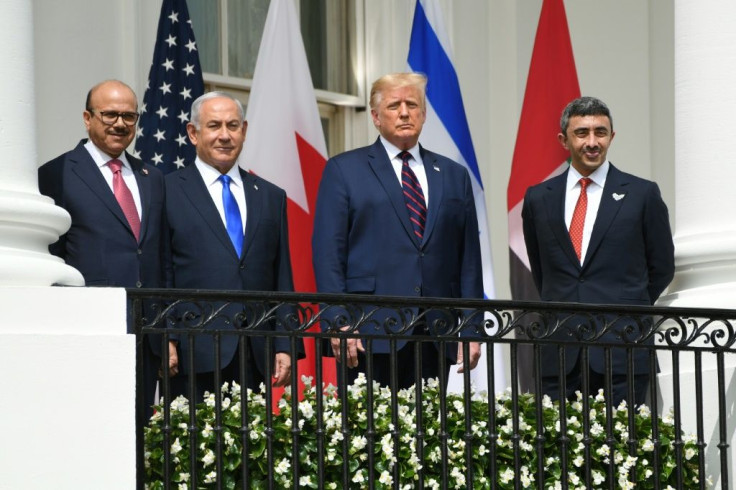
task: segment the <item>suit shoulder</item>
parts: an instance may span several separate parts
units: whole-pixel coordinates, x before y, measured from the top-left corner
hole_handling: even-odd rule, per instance
[[[286,192],[282,188],[275,184],[267,180],[262,177],[246,172],[245,171],[244,184],[247,185],[251,185],[260,190],[282,196],[286,196]]]
[[[330,158],[327,163],[340,166],[348,164],[352,164],[359,160],[363,160],[366,159],[372,146],[367,146],[346,151]]]

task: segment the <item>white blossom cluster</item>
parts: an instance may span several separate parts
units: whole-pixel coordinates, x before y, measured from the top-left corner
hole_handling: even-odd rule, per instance
[[[672,412],[655,418],[646,406],[636,408],[631,426],[627,404],[607,408],[602,391],[585,403],[581,395],[566,406],[564,421],[560,417],[560,407],[546,396],[537,402],[531,394],[514,394],[508,389],[490,400],[486,392],[474,392],[468,405],[461,395],[446,393],[435,379],[423,382],[419,401],[414,388],[394,392],[375,383],[370,388],[362,375],[341,394],[333,385],[318,390],[311,378],[303,377],[304,390],[296,400],[288,388],[270,415],[267,411],[266,389],[241,391],[240,385],[222,386],[221,417],[215,418],[216,396],[209,393],[197,407],[193,426],[188,401],[180,396],[170,404],[168,450],[172,488],[243,488],[243,467],[247,469],[251,489],[273,484],[275,488],[344,488],[414,489],[421,478],[426,489],[490,488],[494,479],[499,488],[514,488],[517,482],[524,488],[556,489],[565,487],[576,489],[609,488],[611,479],[617,488],[654,488],[654,459],[659,458],[659,489],[675,487],[677,451],[681,451],[682,473],[687,486],[699,486],[697,438],[676,433]],[[163,489],[164,448],[163,409],[160,404],[145,431],[146,488]],[[196,472],[190,468],[192,447],[196,447]],[[652,423],[658,423],[658,439],[654,439]],[[298,455],[293,454],[295,436]],[[320,465],[323,481],[318,480]],[[637,449],[630,453],[632,443]]]

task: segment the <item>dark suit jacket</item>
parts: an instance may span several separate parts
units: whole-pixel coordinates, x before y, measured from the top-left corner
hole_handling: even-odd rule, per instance
[[[373,145],[344,153],[330,159],[323,173],[316,207],[313,237],[313,261],[318,292],[458,298],[483,298],[481,261],[477,219],[470,178],[465,168],[447,158],[421,148],[421,154],[428,181],[429,201],[426,229],[421,244],[414,235],[404,200],[401,187],[385,149],[379,139]],[[360,331],[367,334],[384,332],[383,325],[365,325]],[[374,352],[388,353],[388,341],[375,341]],[[457,347],[448,346],[447,357],[454,361]]]
[[[57,205],[65,209],[71,216],[72,226],[58,241],[49,247],[50,252],[81,272],[87,286],[139,287],[154,288],[166,287],[163,262],[166,252],[166,243],[162,239],[164,227],[164,178],[159,170],[126,153],[127,158],[134,171],[141,200],[142,212],[140,238],[138,243],[112,191],[89,153],[84,147],[86,140],[82,140],[74,149],[44,164],[38,169],[39,188],[41,193],[52,198]]]
[[[670,282],[674,274],[674,249],[667,208],[655,183],[621,172],[611,164],[584,262],[581,266],[574,251],[564,219],[566,173],[527,189],[522,212],[524,235],[533,277],[542,300],[549,301],[627,305],[652,305]],[[600,373],[604,373],[603,349],[590,349],[591,368]],[[641,349],[635,349],[636,373],[644,373],[647,369],[647,353]],[[614,350],[614,373],[625,373],[625,351]],[[556,349],[542,349],[543,363],[551,368],[557,365]],[[578,348],[571,348],[567,350],[566,368],[568,372],[573,368],[578,356]],[[617,342],[615,333],[609,333],[600,340],[606,342]],[[562,340],[571,338],[561,331],[557,337]]]
[[[241,169],[245,192],[247,215],[242,256],[238,257],[215,205],[196,166],[193,164],[166,176],[166,205],[171,247],[171,272],[174,288],[198,289],[272,291],[293,291],[292,271],[290,262],[285,192],[276,186]],[[195,342],[194,360],[196,372],[212,372],[215,366],[212,337],[200,336]],[[222,339],[220,362],[224,368],[232,361],[238,345],[237,337],[224,335]],[[265,376],[265,342],[263,337],[251,337],[256,362]],[[187,373],[189,352],[187,338],[181,335],[180,365]],[[232,320],[237,314],[249,310],[241,305],[232,305],[223,312]],[[274,343],[274,352],[289,352],[288,339],[277,338]],[[221,318],[207,324],[207,328],[232,329],[233,325]],[[246,322],[251,321],[253,316],[247,316]],[[283,328],[281,323],[274,328]]]

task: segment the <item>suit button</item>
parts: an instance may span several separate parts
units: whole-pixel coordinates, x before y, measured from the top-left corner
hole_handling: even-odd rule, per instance
[[[422,289],[418,286],[417,286],[414,288],[415,292],[419,293],[421,290]]]
[[[420,257],[424,257],[425,255],[425,253],[424,252],[420,252]]]
[[[143,287],[142,286],[142,283],[139,281],[136,282],[136,287],[139,288]]]
[[[137,253],[138,255],[142,255],[143,251],[141,249],[137,249]]]
[[[579,277],[579,282],[581,283],[585,282],[585,279],[581,277],[580,279]]]
[[[245,265],[241,263],[240,265],[240,269],[242,270],[245,269]]]

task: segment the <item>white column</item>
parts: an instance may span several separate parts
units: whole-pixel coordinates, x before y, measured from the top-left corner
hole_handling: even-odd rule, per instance
[[[736,308],[736,154],[733,150],[735,138],[732,130],[736,105],[736,41],[736,3],[732,0],[710,0],[706,9],[701,0],[676,0],[675,6],[675,148],[676,218],[675,222],[676,274],[667,294],[659,304],[690,307]],[[706,455],[709,473],[714,476],[720,472],[717,422],[719,393],[717,384],[715,356],[703,356],[704,408]],[[681,359],[681,399],[686,430],[695,434],[695,369],[692,355],[682,354]],[[660,356],[661,373],[659,380],[665,408],[672,405],[672,380],[671,355]],[[726,387],[727,406],[731,406],[736,398],[736,389],[731,381],[736,359],[731,355],[726,357]],[[735,440],[731,430],[731,457],[729,473],[733,482]]]
[[[48,253],[48,246],[70,227],[70,218],[67,212],[53,205],[53,201],[38,192],[34,94],[32,0],[4,0],[0,17],[0,102],[0,286],[45,286],[53,284],[84,285],[82,274]],[[63,96],[63,87],[59,87],[59,96]]]

